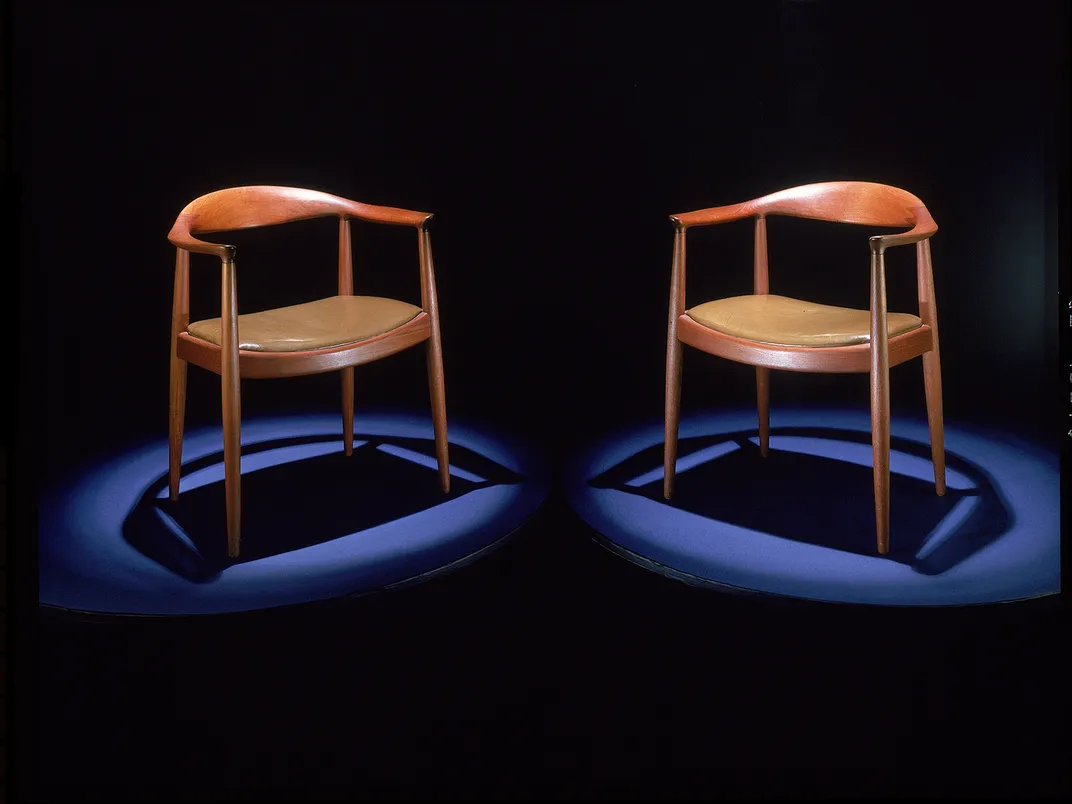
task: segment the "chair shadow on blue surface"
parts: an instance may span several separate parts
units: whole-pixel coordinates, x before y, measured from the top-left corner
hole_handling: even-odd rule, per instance
[[[827,428],[801,427],[772,430],[771,450],[762,458],[753,431],[690,438],[679,441],[679,464],[673,497],[669,502],[662,497],[662,442],[640,451],[590,481],[591,486],[633,493],[705,518],[796,541],[876,557],[872,466],[836,458],[838,444],[870,446],[870,433]],[[940,575],[1010,530],[1013,516],[986,472],[947,450],[947,468],[970,480],[969,488],[949,488],[943,497],[936,495],[932,477],[925,479],[891,471],[891,551],[881,559],[905,563],[924,575]],[[835,457],[776,449],[779,435],[824,440]],[[930,461],[930,446],[892,436],[891,450]],[[689,456],[700,463],[689,467]],[[712,530],[709,538],[718,538],[717,530]]]
[[[425,439],[356,435],[353,455],[344,456],[338,436],[312,436],[283,439],[243,446],[243,461],[285,448],[312,446],[313,455],[242,472],[243,547],[239,559],[228,559],[222,451],[183,464],[182,475],[187,483],[195,473],[212,473],[205,483],[182,491],[177,501],[169,501],[165,473],[144,493],[123,522],[123,538],[142,553],[188,581],[205,582],[213,580],[228,566],[273,556],[333,540],[409,516],[486,487],[520,483],[521,476],[470,449],[451,443],[451,493],[442,493],[437,476],[433,441]]]

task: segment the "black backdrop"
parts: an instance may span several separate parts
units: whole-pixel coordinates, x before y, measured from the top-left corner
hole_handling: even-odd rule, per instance
[[[41,418],[78,428],[87,452],[120,439],[159,434],[166,423],[167,353],[173,252],[165,236],[178,211],[195,196],[230,184],[267,183],[309,186],[368,202],[433,211],[450,412],[504,423],[567,447],[594,422],[661,416],[671,238],[670,213],[737,201],[810,180],[861,179],[901,185],[925,199],[941,228],[933,244],[948,419],[1001,418],[1010,425],[1037,424],[1054,411],[1056,346],[1055,133],[1062,27],[1057,3],[966,10],[949,4],[765,2],[672,8],[654,4],[189,3],[165,14],[155,4],[43,2],[27,12],[17,39],[16,159],[24,177],[25,249],[35,346],[50,356],[40,376]],[[773,292],[866,308],[868,273],[867,230],[778,219],[770,227]],[[238,236],[240,312],[333,293],[335,236],[330,220]],[[750,289],[751,233],[747,223],[691,233],[689,302]],[[415,236],[408,230],[363,225],[355,245],[357,291],[418,298]],[[752,402],[751,370],[689,353],[685,378],[685,408]],[[359,371],[359,405],[424,404],[423,362],[417,352]],[[822,401],[867,404],[865,377],[775,376],[772,404]],[[246,387],[246,411],[336,404],[338,380],[331,376]],[[890,255],[890,309],[915,310],[912,249]],[[210,258],[195,258],[193,315],[218,315],[218,271]],[[893,405],[922,412],[921,370],[914,363],[894,370]],[[215,382],[197,372],[190,389],[191,421],[219,417]],[[54,461],[78,448],[65,437],[48,452]]]
[[[778,2],[685,4],[322,2],[109,3],[40,1],[14,7],[14,158],[20,194],[22,381],[42,481],[123,443],[164,436],[167,417],[167,358],[173,254],[165,233],[188,200],[227,185],[266,183],[313,187],[362,201],[431,211],[444,341],[448,415],[500,425],[547,445],[559,461],[595,430],[661,416],[672,213],[739,201],[794,184],[833,179],[871,180],[902,186],[924,199],[941,228],[933,243],[947,421],[989,421],[1054,441],[1064,429],[1057,352],[1057,168],[1066,147],[1057,120],[1067,105],[1067,5],[1058,2],[1013,4]],[[869,230],[776,218],[770,225],[772,292],[866,308]],[[334,293],[335,232],[329,220],[237,234],[241,313]],[[690,233],[689,301],[750,291],[751,230],[743,223]],[[356,291],[419,299],[415,235],[408,229],[362,225],[355,229]],[[358,370],[357,406],[428,408],[423,357],[416,350]],[[752,371],[686,350],[684,408],[753,404]],[[337,406],[336,376],[243,384],[243,414]],[[563,553],[568,516],[554,499],[534,527],[541,544],[513,561],[542,584],[558,560],[597,574],[610,558]],[[867,404],[866,376],[774,375],[772,404]],[[219,420],[218,381],[194,368],[189,387],[189,425]],[[194,257],[193,316],[218,315],[218,269],[210,258]],[[913,251],[889,257],[890,308],[914,311]],[[923,414],[921,369],[913,363],[893,370],[893,409]],[[524,627],[545,636],[582,613],[558,600]],[[688,597],[697,628],[710,616],[756,617],[753,609]],[[587,602],[632,600],[647,579],[624,568],[623,593],[589,592]],[[918,668],[891,686],[924,685],[930,716],[947,705]],[[584,710],[610,733],[621,726],[607,701]],[[566,677],[573,667],[564,638],[549,639],[556,669]],[[890,729],[918,746],[927,718]],[[688,702],[678,700],[675,724],[693,720]],[[979,643],[964,668],[991,654]],[[874,668],[855,658],[853,671],[870,678]],[[951,651],[945,638],[932,634],[929,648]],[[689,767],[716,762],[698,749]],[[658,618],[637,602],[630,616]],[[742,747],[721,763],[746,763]],[[796,732],[787,739],[799,750],[809,738]],[[832,696],[830,706],[867,708]],[[431,604],[417,591],[412,611]],[[835,628],[822,645],[842,644]],[[860,680],[857,697],[877,692]],[[745,645],[750,624],[733,637]]]

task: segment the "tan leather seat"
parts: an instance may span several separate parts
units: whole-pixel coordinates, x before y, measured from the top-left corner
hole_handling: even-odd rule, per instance
[[[775,295],[746,295],[712,301],[687,310],[686,314],[705,327],[732,336],[757,342],[787,346],[832,347],[866,343],[870,340],[870,311],[818,304]],[[921,319],[915,315],[899,313],[887,313],[888,337],[914,330],[922,325]]]
[[[394,299],[366,296],[334,296],[306,303],[238,316],[239,349],[248,351],[287,352],[321,349],[358,342],[387,332],[408,322],[421,312],[421,308]],[[220,345],[221,319],[216,318],[191,323],[188,327],[189,335]]]

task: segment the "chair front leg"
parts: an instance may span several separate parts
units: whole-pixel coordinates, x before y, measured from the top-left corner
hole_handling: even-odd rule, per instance
[[[352,244],[350,220],[343,215],[339,221],[338,278],[338,290],[340,296],[353,295],[353,273]],[[353,452],[354,389],[355,375],[354,366],[341,369],[342,411],[345,455],[350,456]]]
[[[235,266],[233,261],[225,261],[223,265],[221,333],[221,376],[226,508],[228,545],[228,555],[232,558],[238,558],[240,551],[241,523],[241,469],[240,464],[241,450],[240,427],[240,378],[238,348],[238,334]]]
[[[675,231],[667,341],[664,428],[664,474],[663,495],[668,501],[672,497],[676,473],[682,373],[682,345],[677,335],[677,320],[684,313],[685,299],[685,230],[679,227]]]
[[[890,409],[886,298],[884,272],[884,255],[880,252],[872,251],[871,265],[870,388],[870,397],[873,455],[873,478],[878,552],[883,555],[889,553],[890,527],[889,503],[890,491],[889,457],[890,449]]]
[[[440,485],[444,493],[450,492],[449,454],[445,397],[445,379],[443,367],[442,347],[438,311],[438,302],[434,274],[434,265],[429,232],[421,227],[418,232],[419,255],[422,280],[422,304],[429,317],[430,335],[426,345],[427,366],[434,435]]]

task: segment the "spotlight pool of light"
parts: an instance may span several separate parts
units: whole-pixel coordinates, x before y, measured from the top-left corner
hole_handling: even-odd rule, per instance
[[[895,417],[891,426],[891,553],[881,557],[876,552],[869,414],[865,411],[772,410],[769,456],[759,456],[755,410],[741,410],[682,418],[675,490],[672,501],[662,499],[663,423],[652,422],[602,440],[579,455],[565,471],[564,484],[569,503],[611,550],[649,569],[700,585],[830,602],[910,606],[962,605],[1022,600],[1060,592],[1059,462],[1057,455],[1012,435],[946,422],[947,494],[935,495],[926,421]]]
[[[185,436],[179,501],[170,503],[167,492],[168,439],[120,452],[83,469],[41,496],[39,522],[39,600],[42,605],[91,613],[161,615],[229,613],[312,602],[393,586],[471,560],[518,528],[536,511],[548,492],[550,473],[544,456],[526,444],[453,420],[449,423],[452,490],[447,496],[439,489],[431,423],[419,416],[391,413],[356,416],[354,455],[344,456],[339,414],[316,414],[245,420],[242,429],[243,530],[241,559],[227,560],[223,495],[222,435],[219,426],[190,432]]]

